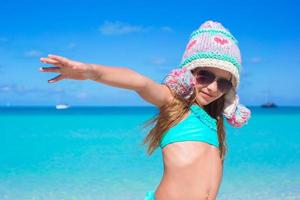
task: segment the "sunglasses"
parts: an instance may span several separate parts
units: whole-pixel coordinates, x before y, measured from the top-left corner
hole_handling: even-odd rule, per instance
[[[217,86],[219,91],[223,93],[225,93],[229,91],[232,87],[232,83],[231,81],[224,78],[217,78],[216,76],[213,72],[206,70],[201,69],[203,70],[196,71],[196,79],[199,84],[207,85],[212,83],[217,79]]]

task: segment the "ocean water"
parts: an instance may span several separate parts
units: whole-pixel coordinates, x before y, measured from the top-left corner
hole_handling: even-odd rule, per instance
[[[154,116],[159,111],[154,107],[74,107],[64,110],[57,110],[51,107],[1,107],[0,112],[0,200],[142,200],[147,192],[156,188],[161,180],[163,169],[161,152],[158,148],[151,157],[146,156],[146,148],[142,143],[149,129],[142,129],[143,123]],[[281,107],[273,109],[266,109],[258,107],[250,107],[253,115],[247,125],[241,128],[233,128],[226,124],[227,134],[227,143],[229,148],[224,167],[223,177],[217,200],[283,200],[300,199],[300,107]]]

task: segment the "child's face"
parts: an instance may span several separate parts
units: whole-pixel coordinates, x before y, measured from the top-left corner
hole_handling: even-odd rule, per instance
[[[225,92],[220,91],[217,86],[217,82],[216,80],[209,84],[204,84],[206,85],[197,82],[195,87],[196,91],[196,94],[197,102],[201,104],[201,106],[207,105],[208,104],[214,101],[222,96]],[[193,70],[193,74],[196,75],[196,74],[200,69],[204,69],[209,71],[213,73],[219,78],[225,78],[226,80],[230,80],[231,78],[231,73],[227,71],[212,67],[200,67],[202,68],[197,68]]]

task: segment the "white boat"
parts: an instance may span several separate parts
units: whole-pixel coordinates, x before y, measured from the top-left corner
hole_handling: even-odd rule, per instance
[[[70,107],[70,105],[66,104],[57,104],[56,107],[56,109],[66,109]]]

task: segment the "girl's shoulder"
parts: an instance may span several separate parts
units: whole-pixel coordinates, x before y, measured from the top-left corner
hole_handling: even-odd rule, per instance
[[[174,98],[174,94],[170,89],[169,87],[164,84],[160,84],[155,82],[150,79],[148,79],[146,84],[138,91],[137,91],[140,96],[145,100],[150,103],[153,104],[159,108],[163,106],[172,102]]]

